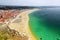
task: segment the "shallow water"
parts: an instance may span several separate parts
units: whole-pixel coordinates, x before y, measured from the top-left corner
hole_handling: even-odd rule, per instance
[[[42,9],[34,12],[30,14],[29,13],[30,23],[30,27],[35,36],[40,40],[40,38],[43,40],[60,40],[60,9],[58,8],[53,8],[49,9]]]

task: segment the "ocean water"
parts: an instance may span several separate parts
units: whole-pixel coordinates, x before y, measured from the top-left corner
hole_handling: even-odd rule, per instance
[[[38,39],[38,40],[42,39],[40,40],[60,40],[60,8],[49,8],[47,9],[43,9],[33,12],[30,14],[29,15],[30,20],[29,25],[30,23],[30,29],[31,29],[33,33]]]

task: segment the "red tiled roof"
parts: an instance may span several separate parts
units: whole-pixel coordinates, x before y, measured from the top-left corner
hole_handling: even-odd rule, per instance
[[[0,10],[0,15],[4,18],[0,18],[0,21],[4,21],[6,17],[7,18],[9,19],[9,18],[17,15],[20,11],[18,10],[12,10],[14,11],[10,10],[2,10],[1,12]]]

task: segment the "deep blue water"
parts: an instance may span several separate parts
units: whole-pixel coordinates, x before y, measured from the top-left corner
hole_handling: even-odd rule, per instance
[[[29,13],[30,21],[30,27],[35,36],[39,39],[37,40],[40,40],[40,38],[43,40],[60,40],[60,8],[48,8],[46,9],[42,9],[34,12],[30,14]]]

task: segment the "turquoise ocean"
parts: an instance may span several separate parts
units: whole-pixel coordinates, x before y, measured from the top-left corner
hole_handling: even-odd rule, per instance
[[[38,40],[42,39],[40,40],[60,40],[60,8],[48,8],[46,9],[42,9],[35,11],[30,14],[29,15],[30,21],[29,22],[30,28],[33,33],[38,39]]]

